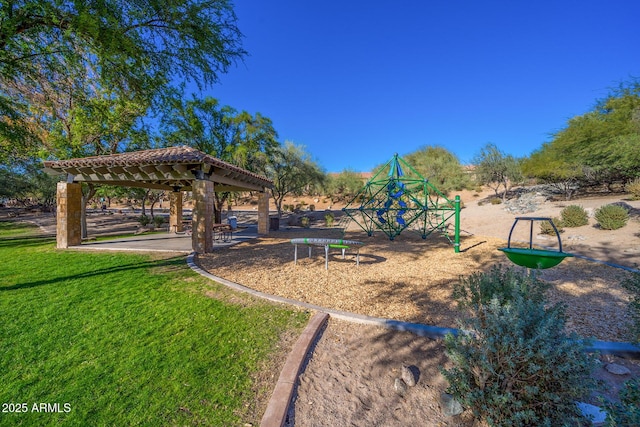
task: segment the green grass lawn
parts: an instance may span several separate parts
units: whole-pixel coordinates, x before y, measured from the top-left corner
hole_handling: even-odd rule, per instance
[[[184,257],[156,258],[147,255],[56,250],[54,240],[37,237],[32,229],[9,222],[0,222],[0,404],[0,426],[41,426],[50,425],[81,426],[179,426],[187,425],[232,426],[258,422],[261,414],[256,413],[255,403],[258,371],[267,366],[283,334],[298,334],[308,320],[308,314],[283,308],[232,292],[199,276],[188,269]]]

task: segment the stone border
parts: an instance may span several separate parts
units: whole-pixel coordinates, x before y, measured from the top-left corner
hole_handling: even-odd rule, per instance
[[[304,330],[287,358],[261,421],[260,426],[267,427],[284,426],[291,401],[293,397],[298,378],[305,360],[313,344],[321,331],[327,323],[329,316],[327,313],[318,312],[313,316]]]

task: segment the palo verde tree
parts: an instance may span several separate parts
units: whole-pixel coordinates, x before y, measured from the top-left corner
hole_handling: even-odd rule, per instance
[[[495,144],[487,143],[473,159],[474,161],[476,178],[480,184],[487,185],[494,190],[496,196],[498,196],[500,188],[504,188],[502,196],[503,201],[506,200],[506,196],[512,185],[522,181],[522,175],[520,167],[520,162],[512,156],[504,154]]]
[[[327,175],[325,183],[325,193],[330,196],[332,201],[346,201],[350,200],[362,189],[364,182],[361,174],[350,169],[346,169],[337,174],[331,174]]]
[[[192,80],[201,85],[211,84],[245,53],[240,46],[241,35],[236,26],[236,17],[228,0],[152,0],[143,2],[108,0],[102,2],[39,0],[1,0],[0,17],[0,110],[4,113],[0,122],[0,140],[3,147],[12,144],[14,154],[62,157],[64,152],[41,152],[50,128],[69,132],[69,123],[56,123],[70,114],[60,110],[88,108],[95,117],[95,112],[105,106],[95,101],[95,97],[102,101],[123,98],[143,106],[150,105],[176,80]],[[63,93],[73,104],[61,103],[51,97]],[[33,132],[34,125],[44,132]],[[25,138],[28,133],[34,137]]]
[[[607,97],[598,101],[592,110],[582,115],[571,118],[565,127],[553,135],[553,139],[544,145],[525,162],[524,169],[527,175],[555,183],[566,183],[568,179],[574,180],[572,187],[582,184],[610,185],[617,182],[623,183],[640,176],[640,83],[639,79],[633,79],[610,91]]]
[[[419,173],[445,194],[466,188],[470,185],[470,178],[455,155],[443,147],[435,146],[426,146],[405,156],[404,159]]]
[[[275,150],[266,160],[263,166],[262,173],[267,177],[273,181],[273,187],[271,193],[277,208],[279,218],[282,213],[282,204],[286,196],[290,194],[300,195],[307,189],[314,186],[322,186],[325,178],[325,174],[321,168],[311,157],[302,146],[297,145],[287,140],[284,145]]]
[[[264,169],[264,165],[267,160],[278,148],[277,135],[270,119],[259,114],[253,115],[245,111],[239,112],[228,106],[221,106],[217,100],[210,97],[186,101],[176,96],[165,111],[161,127],[161,132],[166,145],[188,145],[222,160],[251,171],[258,172]],[[230,192],[215,192],[215,221],[220,222],[222,208],[230,196]]]

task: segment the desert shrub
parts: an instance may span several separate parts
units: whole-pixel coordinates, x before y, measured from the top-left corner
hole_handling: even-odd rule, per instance
[[[522,293],[526,293],[531,300],[542,301],[545,293],[550,285],[530,276],[525,276],[520,272],[512,268],[503,268],[499,266],[493,266],[487,273],[475,273],[467,277],[463,277],[453,287],[453,297],[461,309],[470,310],[475,313],[483,306],[487,305],[493,299],[497,299],[501,305],[505,305],[512,301],[514,294],[514,290],[519,289]]]
[[[138,221],[142,227],[149,225],[151,223],[151,219],[149,216],[145,215],[140,215],[142,216],[138,217]]]
[[[311,227],[310,226],[310,218],[306,216],[300,218],[300,222],[302,226],[302,227],[307,228]]]
[[[625,186],[625,190],[629,193],[631,194],[631,198],[634,200],[640,200],[640,177],[638,177],[633,180],[628,182]]]
[[[633,273],[630,277],[624,280],[621,284],[631,295],[629,307],[629,310],[633,324],[632,329],[636,342],[640,343],[640,273]]]
[[[607,412],[606,425],[610,427],[640,426],[640,407],[637,402],[640,402],[640,379],[635,378],[625,382],[619,393],[620,403],[604,402],[604,408]]]
[[[549,221],[540,221],[540,230],[541,234],[548,235],[555,235],[555,231]],[[559,233],[563,233],[563,221],[557,217],[553,217],[552,221]]]
[[[158,228],[162,227],[165,222],[165,218],[162,216],[155,216],[154,215],[153,220],[154,227]]]
[[[613,204],[609,204],[603,206],[596,210],[594,215],[601,228],[607,230],[613,230],[618,229],[626,225],[629,215],[628,210],[621,206]]]
[[[581,206],[577,205],[571,205],[562,209],[561,214],[562,222],[563,226],[568,227],[579,227],[588,224],[588,214],[586,210]]]
[[[498,197],[494,197],[490,199],[490,203],[493,205],[501,204],[503,200]]]
[[[315,205],[313,204],[309,204],[308,209],[308,210],[313,212],[314,210],[315,212]]]
[[[334,222],[335,218],[333,212],[332,214],[331,212],[324,215],[325,222],[327,227],[333,227]]]
[[[446,352],[455,367],[441,371],[449,383],[448,392],[466,408],[470,409],[481,422],[491,426],[541,426],[580,425],[587,420],[574,402],[589,395],[594,386],[591,374],[595,366],[595,358],[584,351],[584,343],[574,338],[570,340],[564,333],[565,315],[563,306],[547,304],[544,295],[547,285],[518,271],[496,267],[487,273],[472,275],[455,287],[454,294],[460,306],[467,309],[469,315],[459,323],[462,332],[456,336],[450,334],[445,337]]]

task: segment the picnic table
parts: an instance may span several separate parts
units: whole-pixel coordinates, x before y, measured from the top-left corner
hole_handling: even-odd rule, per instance
[[[356,246],[356,265],[359,266],[359,247],[365,244],[358,241],[338,239],[322,238],[297,238],[290,241],[295,246],[294,253],[294,264],[297,264],[297,257],[298,245],[307,245],[309,248],[309,257],[311,257],[312,247],[317,246],[324,247],[325,251],[325,269],[328,270],[328,256],[330,248],[337,248],[342,250],[342,258],[345,259],[345,251],[352,246]]]

